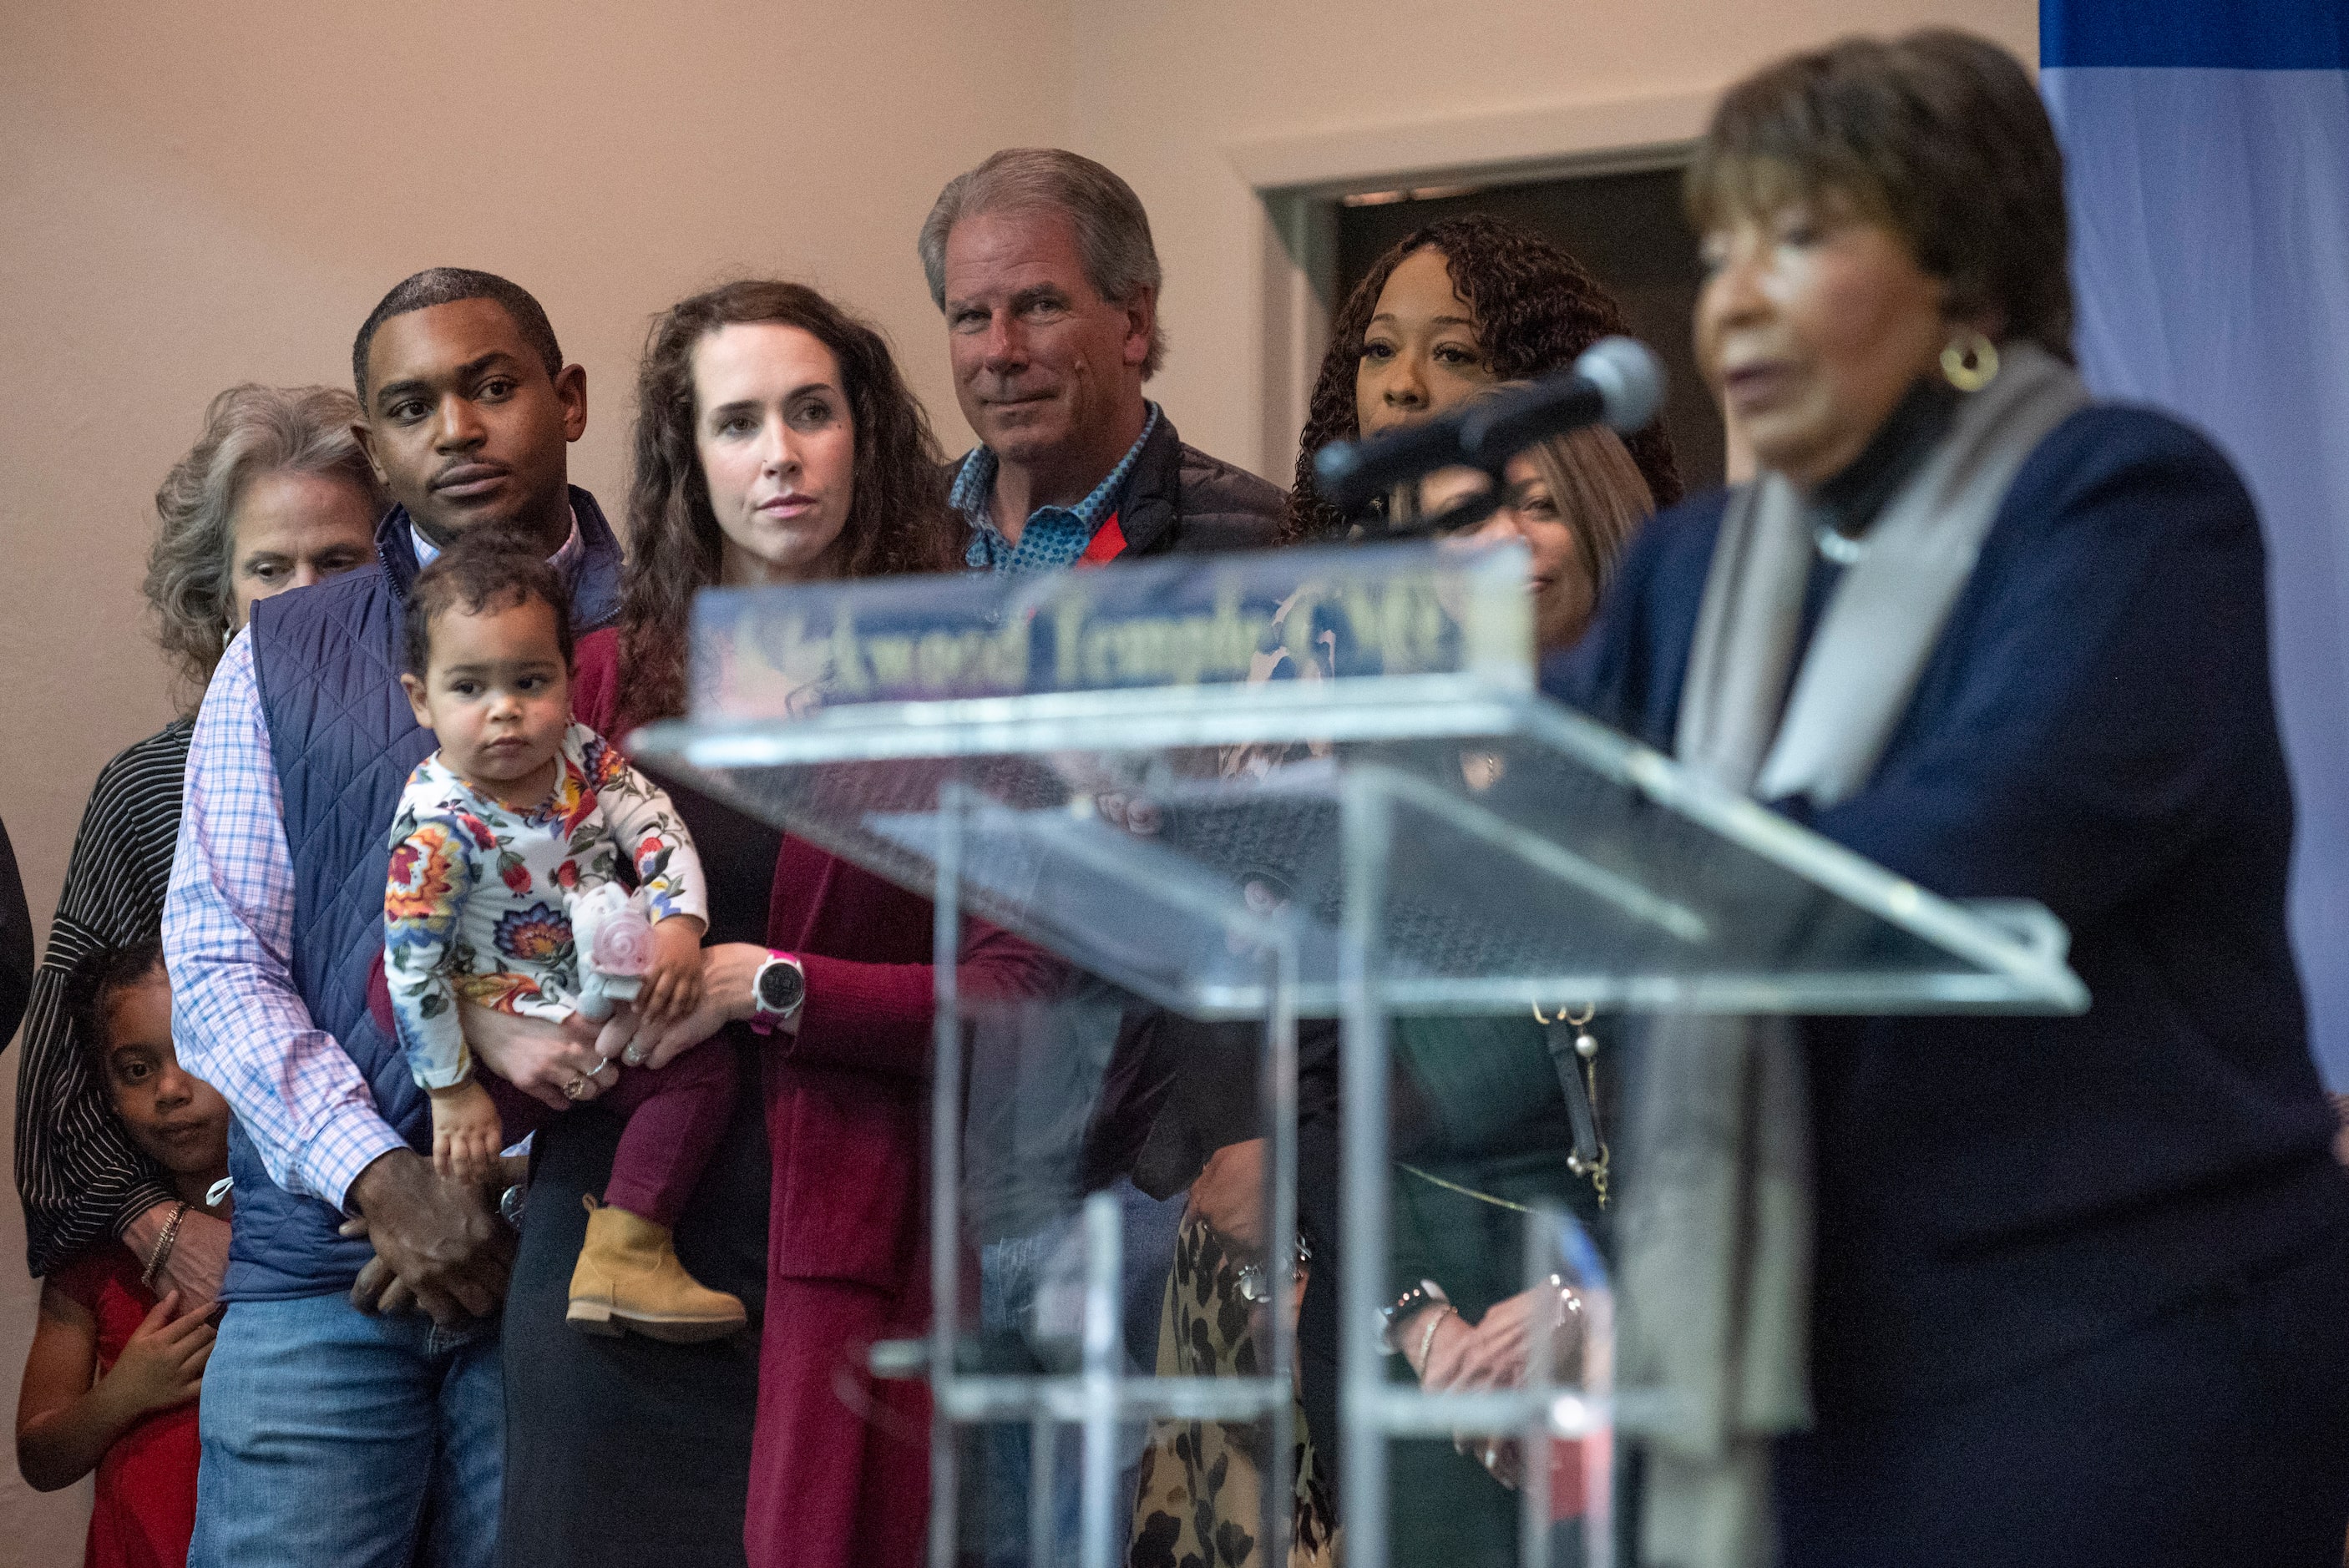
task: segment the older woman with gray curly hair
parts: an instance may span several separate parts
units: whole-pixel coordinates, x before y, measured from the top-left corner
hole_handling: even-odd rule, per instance
[[[176,834],[193,713],[216,663],[259,599],[367,564],[373,557],[372,532],[386,499],[350,429],[361,412],[350,393],[323,387],[277,388],[248,384],[223,390],[208,407],[201,438],[171,469],[155,496],[159,527],[144,586],[180,687],[181,717],[121,752],[101,769],[81,821],[26,1021],[17,1105],[16,1179],[26,1219],[30,1272],[44,1275],[88,1247],[119,1236],[151,1269],[160,1290],[174,1287],[199,1310],[209,1309],[226,1260],[227,1224],[174,1198],[166,1179],[121,1131],[87,1066],[62,999],[66,976],[86,953],[151,936],[158,927]]]

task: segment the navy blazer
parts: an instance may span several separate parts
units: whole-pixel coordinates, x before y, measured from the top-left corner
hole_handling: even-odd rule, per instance
[[[1914,1408],[2013,1378],[2288,1257],[2349,1217],[2349,1180],[2329,1156],[2334,1121],[2308,1053],[2302,1000],[2284,923],[2292,805],[2271,701],[2262,542],[2251,500],[2224,457],[2189,428],[2145,408],[2084,408],[2045,438],[2018,473],[1906,714],[1867,788],[1836,806],[1776,803],[1823,834],[1941,894],[2037,899],[2066,923],[2092,1007],[2079,1018],[1896,1018],[1806,1022],[1816,1142],[1818,1250],[1815,1382],[1822,1418]],[[1725,499],[1719,491],[1664,513],[1638,539],[1590,638],[1545,671],[1546,690],[1669,752],[1697,616]]]

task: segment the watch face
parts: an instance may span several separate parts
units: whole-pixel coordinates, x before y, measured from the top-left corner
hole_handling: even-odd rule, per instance
[[[804,992],[804,977],[798,965],[785,961],[771,960],[761,968],[758,977],[758,1000],[761,1010],[772,1014],[786,1014],[797,1006]]]

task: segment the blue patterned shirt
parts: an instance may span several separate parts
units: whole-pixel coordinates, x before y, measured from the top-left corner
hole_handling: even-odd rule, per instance
[[[1074,507],[1043,506],[1031,512],[1016,546],[1004,536],[991,515],[991,490],[998,469],[998,457],[982,444],[966,459],[950,491],[949,504],[974,530],[966,558],[970,568],[1016,575],[1070,567],[1081,558],[1109,515],[1112,503],[1161,420],[1158,405],[1147,402],[1145,424],[1139,437],[1111,472]]]

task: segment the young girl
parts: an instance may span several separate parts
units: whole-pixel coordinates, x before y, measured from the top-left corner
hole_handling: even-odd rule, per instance
[[[395,819],[386,908],[386,975],[398,1036],[416,1082],[430,1096],[435,1163],[445,1173],[484,1181],[500,1148],[544,1120],[546,1108],[500,1080],[479,1078],[460,1026],[457,1001],[561,1020],[630,970],[641,975],[638,1003],[654,1020],[681,1016],[698,1005],[706,889],[698,857],[667,796],[569,713],[570,634],[561,580],[531,549],[478,531],[457,540],[417,577],[407,609],[405,686],[419,723],[433,731],[440,748],[414,769]],[[628,1117],[601,1208],[594,1206],[569,1294],[568,1322],[589,1333],[636,1332],[681,1343],[725,1336],[748,1320],[740,1300],[694,1282],[675,1255],[670,1231],[727,1123],[735,1088],[728,1052],[690,1049],[660,1070],[630,1068],[600,1104]],[[609,903],[626,854],[654,919],[647,939],[616,924],[588,962],[574,941],[573,902]]]
[[[158,942],[149,940],[123,948],[96,950],[77,967],[67,994],[91,1068],[130,1140],[164,1171],[181,1201],[151,1257],[142,1260],[112,1243],[55,1271],[45,1281],[17,1408],[17,1458],[24,1479],[37,1491],[56,1491],[97,1470],[96,1491],[84,1558],[88,1568],[180,1568],[186,1561],[194,1518],[199,1449],[195,1400],[214,1334],[204,1316],[180,1314],[177,1290],[158,1300],[150,1288],[186,1212],[226,1215],[205,1199],[227,1173],[228,1107],[215,1089],[180,1069],[171,1033],[171,995]]]

